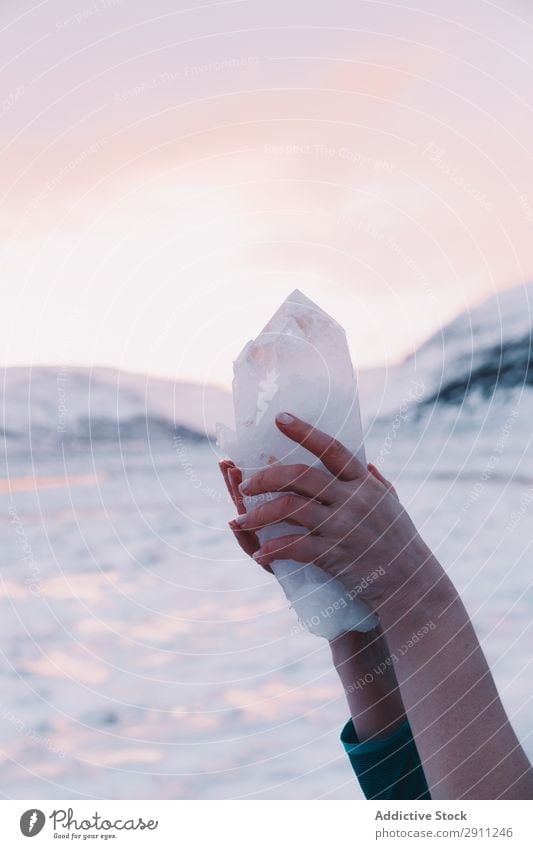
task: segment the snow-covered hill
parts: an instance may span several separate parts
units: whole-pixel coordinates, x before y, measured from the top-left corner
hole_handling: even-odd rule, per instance
[[[435,400],[451,403],[461,403],[470,393],[488,399],[498,389],[522,389],[533,384],[532,320],[533,312],[533,283],[499,293],[472,310],[462,314],[429,339],[416,353],[412,359],[417,359],[425,369],[434,360],[431,385],[427,401]]]
[[[533,481],[533,457],[529,448],[533,437],[533,352],[532,339],[533,283],[499,293],[478,306],[460,315],[427,340],[416,352],[395,368],[361,375],[361,400],[367,431],[367,448],[369,456],[393,478],[421,474],[443,477],[470,477],[480,482],[495,476]]]
[[[381,428],[401,410],[408,410],[409,421],[422,419],[446,428],[460,419],[485,421],[490,411],[518,406],[529,411],[520,423],[525,427],[533,411],[533,363],[532,344],[533,283],[498,293],[477,307],[463,313],[428,339],[417,351],[396,367],[362,371],[359,375],[362,417],[370,431],[377,424]],[[177,435],[196,440],[214,436],[216,421],[233,422],[231,393],[220,388],[170,380],[108,368],[52,367],[15,367],[1,370],[2,418],[0,425],[8,441],[21,447],[30,441],[34,450],[51,443],[74,444],[138,440],[147,441],[168,440]]]
[[[462,406],[465,413],[482,412],[488,401],[496,404],[509,402],[510,398],[528,393],[533,384],[533,351],[532,336],[533,314],[533,283],[497,293],[476,307],[464,312],[433,335],[402,363],[392,368],[373,369],[361,373],[359,379],[363,416],[367,421],[376,418],[389,418],[402,406],[418,403],[421,409],[438,403],[441,413],[444,405]]]
[[[214,435],[216,419],[231,416],[232,405],[229,393],[219,388],[169,380],[107,368],[53,367],[23,367],[6,368],[0,372],[2,399],[2,431],[10,442],[31,442],[34,448],[51,441],[67,444],[85,442],[169,439],[176,435],[198,440]]]

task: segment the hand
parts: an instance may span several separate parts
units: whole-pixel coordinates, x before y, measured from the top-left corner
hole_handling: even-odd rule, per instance
[[[238,488],[242,481],[242,473],[231,460],[224,460],[219,463],[219,467],[223,476],[226,486],[239,515],[246,515],[246,509],[243,502],[243,497]],[[230,521],[229,525],[236,539],[243,551],[251,557],[257,552],[260,546],[259,541],[254,531],[241,530],[235,521]],[[261,564],[266,571],[272,573],[272,570],[268,564]]]
[[[239,487],[242,482],[242,472],[231,460],[226,459],[218,463],[229,494],[240,516],[245,516],[247,512]],[[237,520],[231,520],[229,525],[238,543],[244,552],[254,559],[260,548],[260,544],[255,531],[240,528]],[[379,480],[388,486],[393,495],[398,498],[396,491],[392,485],[382,476],[373,464],[368,464],[368,470]],[[272,568],[267,563],[259,563],[263,568],[272,574]]]
[[[235,520],[242,532],[251,533],[266,525],[288,521],[299,526],[298,533],[271,540],[253,552],[254,560],[265,566],[276,560],[290,559],[305,563],[313,562],[353,590],[375,610],[404,596],[415,575],[424,576],[426,581],[416,580],[417,593],[427,585],[431,587],[443,571],[421,538],[391,484],[372,466],[366,467],[340,442],[294,416],[282,413],[277,419],[277,426],[289,438],[302,445],[321,460],[327,472],[301,464],[291,465],[273,464],[240,484],[240,494],[251,495],[278,492],[284,495],[266,502]],[[367,580],[380,566],[383,573],[371,581]]]

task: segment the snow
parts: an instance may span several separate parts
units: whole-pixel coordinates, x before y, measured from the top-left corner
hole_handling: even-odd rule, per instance
[[[66,443],[55,450],[20,451],[20,441],[7,439],[8,461],[0,490],[0,518],[3,552],[0,576],[0,642],[3,652],[0,693],[0,751],[4,795],[15,799],[106,798],[359,798],[360,794],[337,736],[348,715],[344,695],[331,665],[328,644],[294,628],[295,620],[275,580],[243,555],[226,526],[234,513],[219,474],[214,443],[183,439],[178,445],[165,437],[149,443],[133,437],[123,442]],[[525,671],[532,660],[531,530],[533,513],[532,388],[521,384],[486,397],[474,390],[463,404],[423,403],[414,391],[398,413],[412,380],[405,364],[387,372],[385,393],[372,373],[368,391],[360,378],[367,455],[397,486],[401,499],[460,590],[482,642],[511,722],[531,757],[530,679]],[[12,429],[22,434],[28,421],[28,370],[5,370],[6,418]],[[56,428],[55,369],[32,370],[31,411],[50,431]],[[489,350],[502,328],[493,326],[497,308],[485,305],[473,323],[479,351]],[[524,293],[505,293],[505,332],[515,338],[524,334]],[[439,373],[440,342],[412,357],[427,376],[424,397],[434,392],[432,369]],[[100,407],[91,411],[98,419],[116,407],[116,371],[105,379],[98,373]],[[72,403],[81,416],[87,409],[87,379],[82,370],[72,369]],[[448,371],[472,346],[472,332],[467,335],[444,333],[449,342]],[[131,377],[124,415],[144,410],[144,376]],[[202,429],[203,412],[187,407],[187,426]],[[183,404],[196,404],[204,391],[183,388]],[[227,420],[227,406],[211,416]]]
[[[225,390],[215,386],[194,384],[100,367],[91,369],[79,366],[3,368],[0,372],[0,382],[3,398],[3,428],[15,438],[27,435],[33,430],[33,437],[59,433],[62,440],[72,439],[87,431],[86,423],[104,421],[125,423],[136,418],[143,420],[160,420],[195,431],[205,438],[214,436],[216,420],[222,415],[232,421],[231,395]]]

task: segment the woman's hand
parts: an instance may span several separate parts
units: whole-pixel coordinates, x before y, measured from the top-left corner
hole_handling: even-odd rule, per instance
[[[242,473],[231,460],[224,460],[218,463],[230,496],[236,508],[239,515],[246,515],[246,510],[243,501],[243,497],[239,490],[239,486],[242,481]],[[241,530],[237,522],[234,519],[229,525],[236,539],[243,551],[251,557],[253,557],[260,547],[259,541],[254,531]],[[266,564],[261,564],[266,571],[272,572],[270,566]]]
[[[286,436],[303,446],[321,460],[327,472],[301,464],[295,465],[274,464],[256,473],[238,487],[241,494],[250,496],[276,492],[285,494],[264,503],[247,513],[241,511],[235,522],[241,533],[252,534],[265,525],[289,521],[298,526],[298,532],[266,542],[251,553],[263,567],[281,558],[314,563],[343,582],[349,590],[354,590],[375,609],[404,598],[415,572],[424,573],[423,585],[432,586],[441,575],[442,570],[421,538],[391,484],[372,466],[366,467],[340,442],[290,414],[284,413],[277,417],[277,425]],[[367,578],[378,570],[379,577],[369,582]],[[417,592],[424,588],[417,578]]]
[[[249,530],[239,525],[240,519],[248,514],[244,505],[243,496],[239,488],[242,483],[242,473],[232,460],[226,459],[218,463],[229,494],[237,510],[238,515],[237,519],[230,521],[229,525],[238,543],[244,552],[256,560],[260,547],[259,540],[254,530]],[[367,470],[390,491],[398,501],[398,496],[392,484],[384,478],[373,464],[368,464]],[[262,558],[257,560],[264,569],[272,573],[270,566]]]

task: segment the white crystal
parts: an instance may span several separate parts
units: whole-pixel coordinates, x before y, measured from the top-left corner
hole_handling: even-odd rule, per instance
[[[275,416],[281,411],[290,411],[338,439],[366,463],[356,383],[344,329],[300,291],[295,290],[280,307],[256,339],[246,345],[234,364],[233,394],[235,411],[236,433],[221,425],[218,431],[218,443],[247,477],[272,462],[303,463],[324,469],[322,463],[312,454],[283,435],[275,425]],[[377,624],[377,617],[338,580],[331,577],[314,564],[304,564],[280,559],[272,564],[273,571],[303,626],[313,634],[331,639],[348,630],[368,631]],[[295,526],[283,523],[264,528],[259,533],[260,543],[295,531]],[[261,496],[244,499],[248,510],[260,501]]]

